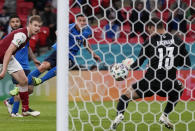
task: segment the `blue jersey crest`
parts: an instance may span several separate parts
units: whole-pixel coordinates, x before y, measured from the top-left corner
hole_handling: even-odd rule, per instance
[[[81,32],[76,29],[75,23],[71,24],[69,26],[69,59],[73,60],[74,62],[74,57],[80,49],[81,46],[83,45],[84,41],[92,35],[92,31],[90,27],[88,26],[87,26],[84,28],[83,28]],[[52,46],[54,49],[55,51],[57,48],[57,44],[56,43]]]

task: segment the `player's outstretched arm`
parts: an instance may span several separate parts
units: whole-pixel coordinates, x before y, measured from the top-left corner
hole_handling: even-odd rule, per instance
[[[6,52],[5,53],[3,61],[3,68],[0,74],[0,79],[3,79],[6,73],[8,64],[10,60],[13,53],[14,52],[15,52],[17,48],[16,45],[12,44],[10,44],[10,45]]]
[[[138,56],[138,60],[137,58],[136,61],[132,64],[130,68],[134,70],[137,70],[144,62],[147,58],[146,55],[149,56],[150,56],[150,49],[145,47],[147,46],[146,45],[150,42],[147,40],[143,45],[143,46]],[[144,51],[145,53],[146,54],[143,53]]]
[[[96,54],[94,52],[91,48],[92,47],[88,44],[87,43],[85,39],[84,43],[83,43],[86,48],[96,61],[97,61],[101,62],[101,58]]]
[[[40,61],[36,59],[36,57],[33,52],[31,48],[29,47],[28,46],[28,50],[30,58],[31,58],[36,66],[37,67],[41,65],[41,62]]]

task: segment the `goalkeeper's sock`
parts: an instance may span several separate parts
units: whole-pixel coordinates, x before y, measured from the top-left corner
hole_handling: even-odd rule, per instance
[[[18,113],[20,102],[19,101],[15,101],[13,105],[12,112],[13,113],[15,114]]]
[[[8,99],[8,103],[12,105],[14,102],[14,96],[12,96],[12,97]]]
[[[55,67],[51,69],[41,78],[43,84],[44,81],[46,81],[51,78],[55,76],[56,76],[56,67]]]
[[[37,69],[35,69],[35,70],[31,72],[28,76],[28,84],[31,85],[32,85],[32,77],[37,77],[42,73]]]
[[[164,115],[167,117],[170,112],[171,112],[178,102],[178,100],[179,100],[177,96],[173,96],[175,97],[169,97],[169,99],[166,106],[164,110]]]
[[[126,95],[121,95],[121,98],[120,96],[119,101],[117,105],[117,114],[121,114],[120,113],[124,114],[126,108],[128,107],[129,99]]]

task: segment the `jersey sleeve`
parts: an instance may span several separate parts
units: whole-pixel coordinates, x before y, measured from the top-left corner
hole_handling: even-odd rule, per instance
[[[138,59],[136,59],[136,60],[131,66],[132,69],[135,70],[139,69],[139,68],[144,62],[147,58],[148,57],[145,57],[150,55],[148,53],[150,52],[146,50],[149,50],[145,47],[148,45],[149,41],[148,39],[147,41],[144,41],[146,42],[142,45],[144,46],[142,47],[138,57]]]
[[[12,42],[12,43],[18,47],[20,47],[20,45],[24,43],[26,41],[27,37],[24,33],[20,32],[15,34],[13,39]]]

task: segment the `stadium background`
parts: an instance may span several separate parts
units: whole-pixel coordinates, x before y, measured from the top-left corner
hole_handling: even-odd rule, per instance
[[[137,79],[141,79],[143,76],[144,69],[146,69],[146,61],[141,70],[133,73],[133,75],[136,79],[129,77],[126,81],[118,82],[114,81],[107,71],[110,65],[114,63],[120,62],[126,57],[136,57],[139,53],[141,45],[144,41],[143,31],[138,29],[138,33],[133,31],[130,19],[133,7],[132,0],[124,0],[123,5],[120,1],[114,0],[110,1],[110,0],[70,0],[70,17],[69,22],[71,23],[75,21],[75,15],[79,13],[83,13],[87,16],[93,32],[92,38],[88,41],[91,45],[92,49],[101,57],[102,61],[101,63],[96,63],[88,52],[83,47],[76,57],[77,63],[82,66],[82,73],[80,73],[76,70],[70,72],[70,88],[69,99],[72,101],[84,101],[88,102],[92,101],[101,102],[102,100],[107,101],[111,100],[116,101],[119,95],[125,88],[125,86],[129,85]],[[175,14],[184,15],[192,7],[190,4],[190,0],[180,0],[182,6],[177,5],[177,0],[169,0],[167,3],[166,0],[158,0],[158,4],[157,10],[152,7],[155,6],[151,3],[155,0],[147,0],[145,9],[153,15],[157,17],[162,17],[165,23],[173,23],[167,26],[170,32],[179,31],[178,35],[186,41],[186,47],[190,54],[190,58],[192,63],[191,71],[183,68],[179,76],[182,81],[186,86],[186,88],[182,97],[183,100],[195,100],[195,43],[195,27],[194,14],[190,14],[193,16],[190,19],[182,17],[175,18],[175,22],[170,18],[178,16]],[[44,17],[50,16],[44,12],[49,8],[51,17],[45,20],[46,21],[39,34],[33,37],[30,41],[30,45],[37,57],[41,61],[52,52],[51,46],[56,40],[55,32],[56,28],[56,0],[38,0],[40,1],[32,0],[0,0],[0,18],[1,24],[0,33],[2,37],[9,32],[9,28],[3,21],[7,19],[11,13],[16,12],[22,20],[22,24],[25,25],[29,16],[32,15],[33,10],[36,9],[38,13]],[[36,88],[32,98],[42,99],[44,101],[51,101],[55,102],[56,96],[56,78],[54,78]],[[0,83],[0,100],[4,100],[5,98],[9,97],[8,93],[13,87],[9,74]],[[115,24],[119,30],[105,28],[110,21],[114,21],[114,26]],[[181,29],[181,23],[186,19],[186,27]],[[35,67],[31,61],[31,69],[33,70]],[[160,101],[165,99],[157,97]],[[114,11],[116,14],[109,13]],[[195,2],[194,0],[191,0],[191,3]],[[128,76],[132,76],[131,72]],[[16,7],[15,9],[9,7]],[[176,9],[182,9],[179,11]],[[79,130],[79,127],[75,128]]]

